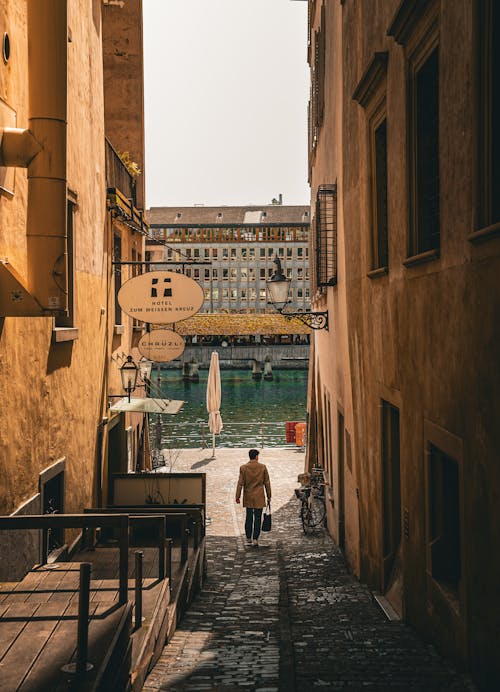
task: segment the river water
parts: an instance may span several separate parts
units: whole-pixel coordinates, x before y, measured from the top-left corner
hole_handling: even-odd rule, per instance
[[[270,381],[254,381],[250,370],[221,370],[221,415],[224,425],[222,433],[216,437],[216,446],[221,447],[238,447],[285,446],[285,421],[305,421],[306,413],[307,385],[308,374],[306,370],[273,370],[274,379]],[[206,390],[208,371],[200,371],[200,378],[198,383],[183,381],[181,370],[162,370],[161,396],[186,401],[178,415],[161,417],[161,448],[211,447],[212,437],[208,430],[208,414],[206,408]],[[159,439],[157,416],[151,416],[152,429],[151,434],[153,447],[158,447]],[[153,371],[152,382],[157,383],[157,373]]]

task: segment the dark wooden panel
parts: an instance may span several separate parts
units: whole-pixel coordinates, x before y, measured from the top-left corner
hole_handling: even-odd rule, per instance
[[[23,680],[43,649],[58,623],[58,619],[50,620],[44,620],[28,621],[22,631],[17,637],[2,660],[2,672],[1,687],[6,690],[17,690]],[[50,606],[50,611],[44,614],[55,618],[62,616],[67,605],[54,603]]]

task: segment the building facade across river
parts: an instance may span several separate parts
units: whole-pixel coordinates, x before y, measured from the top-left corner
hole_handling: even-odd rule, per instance
[[[157,207],[149,210],[150,236],[147,246],[150,261],[166,261],[165,269],[172,263],[182,263],[184,272],[203,287],[205,299],[201,312],[210,313],[224,312],[259,313],[270,311],[267,301],[266,282],[275,271],[274,258],[278,256],[290,281],[290,310],[310,309],[309,282],[309,208],[305,206],[284,206],[278,203],[265,206],[225,207]]]

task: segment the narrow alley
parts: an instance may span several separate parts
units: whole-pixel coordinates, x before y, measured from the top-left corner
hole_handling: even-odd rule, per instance
[[[500,0],[0,0],[0,643],[0,692],[129,692],[179,690],[365,690],[413,692],[500,692],[500,347]],[[273,492],[273,528],[256,546],[244,535],[244,507],[234,501],[239,468],[256,445],[269,469]],[[264,469],[254,466],[258,487],[242,473],[247,509],[262,508]]]
[[[207,472],[208,556],[208,573],[205,587],[190,608],[145,684],[144,690],[229,690],[246,689],[260,691],[325,689],[427,691],[472,691],[476,687],[437,654],[434,648],[421,640],[407,624],[388,621],[373,600],[370,591],[347,572],[341,553],[323,530],[312,536],[303,536],[298,514],[299,504],[293,491],[304,464],[303,454],[292,449],[264,449],[259,459],[269,468],[273,494],[273,527],[270,534],[262,535],[259,548],[246,547],[243,534],[243,511],[233,502],[239,464],[246,461],[246,450],[221,449],[212,460],[208,450],[183,450],[176,464],[176,471],[196,470]]]

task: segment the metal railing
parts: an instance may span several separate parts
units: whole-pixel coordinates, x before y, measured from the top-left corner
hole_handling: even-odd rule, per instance
[[[123,514],[128,516],[129,524],[129,528],[137,528],[148,522],[153,524],[157,532],[158,539],[157,543],[158,557],[158,579],[163,580],[167,575],[170,579],[171,575],[166,573],[165,560],[166,528],[166,519],[164,514],[153,514],[149,513],[145,514],[140,513],[139,510],[132,510],[129,512],[125,512],[121,509],[114,510],[107,508],[87,508],[83,510],[86,515],[93,514],[99,514],[108,516],[112,514],[115,515]],[[93,548],[94,536],[86,540]]]
[[[221,433],[216,436],[216,447],[237,447],[244,445],[266,447],[279,447],[296,444],[286,442],[286,421],[232,422],[224,419],[224,427]],[[196,448],[207,448],[212,446],[212,435],[209,430],[207,421],[185,422],[175,422],[171,423],[162,421],[161,428],[162,433],[161,440],[161,447],[169,449]],[[166,463],[168,467],[169,459],[167,454]]]
[[[42,539],[41,564],[46,564],[48,560],[48,531],[55,528],[79,528],[84,529],[102,527],[111,527],[119,529],[119,604],[121,605],[127,602],[128,594],[128,559],[129,537],[129,516],[117,514],[46,514],[44,515],[28,515],[4,516],[0,517],[0,530],[27,530],[42,529]]]
[[[136,206],[136,186],[133,178],[117,152],[106,137],[105,142],[106,188],[113,188],[117,189]]]

